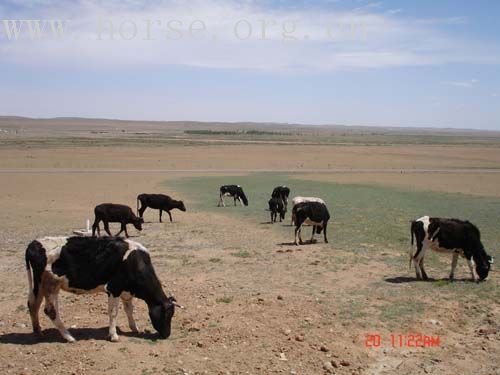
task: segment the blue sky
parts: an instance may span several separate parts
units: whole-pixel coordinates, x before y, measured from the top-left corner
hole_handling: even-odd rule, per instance
[[[246,121],[385,126],[452,127],[500,130],[500,46],[498,42],[500,2],[484,1],[421,1],[308,0],[298,1],[198,0],[190,1],[174,0],[126,1],[82,0],[73,1],[53,0],[4,0],[0,5],[0,20],[53,19],[69,20],[63,37],[56,38],[48,25],[40,39],[30,37],[27,24],[22,24],[18,38],[8,37],[5,21],[0,27],[0,114],[39,117],[72,116],[148,120]],[[202,23],[205,29],[189,35],[189,27],[201,28]]]

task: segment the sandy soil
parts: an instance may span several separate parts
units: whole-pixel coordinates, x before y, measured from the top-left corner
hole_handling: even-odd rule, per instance
[[[283,239],[266,224],[251,222],[236,223],[223,212],[235,208],[229,207],[215,213],[198,212],[188,209],[186,213],[174,212],[174,223],[157,223],[157,212],[146,212],[146,229],[140,233],[130,230],[131,234],[150,249],[156,269],[166,289],[173,292],[186,309],[177,312],[174,318],[172,338],[164,341],[152,341],[151,328],[144,303],[136,302],[136,318],[145,333],[135,336],[129,332],[123,311],[118,315],[122,334],[120,344],[106,341],[107,310],[105,296],[77,296],[62,294],[61,308],[65,322],[79,341],[75,344],[64,344],[47,318],[43,316],[44,339],[38,340],[32,335],[26,307],[26,283],[22,257],[27,243],[38,236],[50,234],[65,234],[82,225],[95,203],[112,200],[133,205],[137,192],[162,190],[182,199],[182,193],[160,187],[160,182],[179,176],[103,174],[44,175],[13,175],[0,186],[0,207],[3,213],[0,236],[3,255],[0,277],[0,372],[16,374],[129,374],[268,374],[272,373],[299,374],[365,374],[424,373],[445,374],[464,373],[495,374],[499,366],[498,303],[487,301],[479,307],[467,302],[436,298],[439,293],[418,298],[434,307],[395,326],[380,323],[376,315],[357,317],[357,306],[369,306],[371,311],[384,302],[381,293],[400,294],[403,301],[420,291],[420,284],[400,276],[414,276],[384,261],[384,251],[374,257],[360,256],[327,247],[321,243],[296,247],[290,245],[293,235]],[[441,346],[433,348],[391,348],[388,337],[391,332],[398,334],[417,332],[441,337]],[[384,340],[381,348],[365,348],[366,334],[380,332]],[[468,277],[465,267],[461,263],[459,277]],[[492,275],[491,285],[498,285],[498,276]],[[407,256],[404,250],[391,256]],[[399,282],[383,281],[395,277]]]
[[[319,181],[334,182],[344,184],[361,184],[387,186],[424,191],[433,191],[468,194],[470,195],[500,197],[500,174],[494,173],[448,173],[444,174],[440,173],[358,173],[313,174],[309,173],[293,175],[295,178],[308,180]]]
[[[189,146],[167,145],[163,147],[139,147],[127,146],[58,148],[54,149],[33,148],[23,149],[0,149],[0,169],[15,168],[124,168],[135,169],[139,168],[152,169],[158,168],[167,169],[205,169],[209,168],[220,169],[303,169],[336,168],[497,168],[500,164],[500,148],[472,146],[349,146],[267,146],[263,145],[213,146]]]
[[[378,248],[368,254],[345,252],[322,243],[297,247],[291,245],[293,231],[285,238],[267,223],[267,212],[261,222],[243,220],[236,223],[226,212],[239,208],[229,207],[213,212],[195,211],[187,200],[188,213],[173,211],[174,223],[157,223],[157,212],[147,211],[145,230],[139,233],[130,228],[130,233],[150,250],[155,268],[166,290],[173,292],[186,309],[175,313],[172,337],[163,341],[155,340],[144,303],[136,302],[136,317],[143,332],[139,335],[130,334],[124,312],[120,311],[121,342],[108,342],[106,296],[75,296],[61,293],[61,308],[64,321],[79,342],[65,344],[46,316],[41,317],[44,338],[38,339],[33,336],[26,307],[27,287],[23,257],[26,246],[33,239],[47,235],[66,235],[83,226],[97,203],[113,201],[135,206],[135,197],[142,192],[164,192],[183,199],[184,195],[161,184],[190,174],[172,173],[81,173],[61,174],[39,173],[2,173],[0,177],[0,247],[3,256],[0,266],[0,372],[8,374],[287,374],[500,374],[500,304],[486,293],[471,300],[468,282],[457,282],[458,287],[468,291],[460,294],[424,283],[414,282],[413,272],[401,268],[400,258],[407,258],[407,248],[391,253]],[[465,145],[442,146],[368,146],[189,145],[169,144],[153,147],[118,145],[106,147],[31,147],[22,144],[18,147],[0,147],[0,169],[36,168],[223,169],[400,168],[499,168],[500,148],[491,146]],[[432,174],[428,175],[360,174],[296,174],[300,178],[348,183],[363,183],[498,196],[498,175]],[[109,130],[120,132],[131,129],[131,124],[110,122],[90,125],[84,120],[72,121],[61,120],[59,124],[71,123],[72,127],[62,129],[51,121],[35,122],[28,131],[48,137],[47,129],[54,127],[72,133]],[[427,348],[391,347],[390,334],[407,334],[412,332],[441,337],[440,346]],[[1,126],[12,132],[1,137],[22,137],[26,120],[3,120]],[[446,276],[450,263],[446,260],[427,264],[428,273]],[[366,334],[381,333],[383,342],[380,348],[365,347]],[[494,297],[500,280],[497,272],[492,272],[488,284]],[[464,262],[459,262],[458,278],[463,279],[469,276]],[[144,124],[143,129],[160,132],[159,124]],[[335,244],[335,226],[330,230],[330,242]]]

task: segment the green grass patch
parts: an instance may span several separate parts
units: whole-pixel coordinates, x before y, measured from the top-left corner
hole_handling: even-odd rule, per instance
[[[293,179],[283,174],[260,173],[246,176],[208,176],[188,178],[168,182],[168,186],[184,193],[193,209],[220,213],[238,219],[247,220],[282,234],[283,242],[293,242],[293,228],[289,225],[290,211],[283,223],[269,224],[269,212],[265,210],[272,191],[275,186],[284,184],[290,187],[292,196],[320,196],[326,201],[332,218],[328,227],[329,242],[332,248],[345,250],[363,256],[384,251],[390,256],[391,251],[408,253],[410,238],[410,220],[426,215],[448,217],[456,217],[470,220],[480,228],[484,245],[489,253],[495,257],[500,256],[496,246],[500,241],[500,232],[497,225],[500,214],[500,199],[493,197],[482,197],[459,194],[417,191],[380,186],[360,185],[350,185]],[[249,200],[249,207],[233,206],[232,199],[226,199],[227,207],[217,207],[220,186],[227,184],[241,184]],[[310,228],[306,226],[303,230],[303,238],[310,236]],[[407,256],[401,258],[401,265],[407,264]],[[322,243],[322,236],[316,236],[317,240]],[[392,257],[391,263],[397,261]]]
[[[232,253],[231,254],[232,256],[242,258],[247,258],[251,257],[251,254],[246,250],[240,250],[240,251]]]
[[[227,304],[232,302],[233,301],[233,297],[231,296],[222,296],[224,297],[220,297],[216,298],[216,302],[219,303],[225,303]]]

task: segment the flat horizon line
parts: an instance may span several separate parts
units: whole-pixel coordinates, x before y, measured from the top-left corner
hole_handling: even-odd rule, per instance
[[[198,120],[146,120],[130,119],[108,118],[73,116],[39,117],[35,117],[15,115],[0,115],[0,121],[11,119],[39,121],[48,121],[53,120],[57,121],[66,120],[106,121],[113,122],[123,122],[168,124],[179,123],[208,125],[212,124],[225,125],[251,125],[264,126],[269,125],[274,126],[331,128],[373,129],[409,130],[430,131],[459,132],[477,132],[500,133],[500,129],[470,128],[443,126],[438,126],[434,127],[430,126],[406,125],[362,125],[330,124],[304,123],[261,121],[222,121],[206,120],[202,121]]]

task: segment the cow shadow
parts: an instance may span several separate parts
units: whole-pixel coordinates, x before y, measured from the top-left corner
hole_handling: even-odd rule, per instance
[[[384,281],[390,283],[395,284],[399,284],[417,282],[436,282],[445,283],[466,282],[474,282],[470,279],[466,278],[462,278],[458,279],[456,278],[452,281],[451,282],[449,278],[441,278],[437,279],[433,278],[429,278],[426,280],[420,280],[415,277],[409,277],[403,276],[405,277],[399,277],[385,278]]]
[[[296,246],[294,242],[281,242],[283,243],[278,243],[277,246]],[[317,241],[315,240],[312,242],[308,240],[309,241],[306,241],[301,244],[298,245],[301,246],[305,246],[312,245],[317,243]]]
[[[0,344],[31,345],[35,345],[43,343],[67,343],[67,341],[63,339],[58,330],[54,328],[44,329],[41,335],[37,335],[31,332],[25,333],[9,333],[0,335]],[[108,341],[108,327],[102,327],[100,328],[74,328],[67,329],[77,341],[86,341],[91,340]],[[129,331],[122,331],[117,328],[120,337],[135,338],[156,341],[159,337],[156,333],[146,332],[137,333]]]

